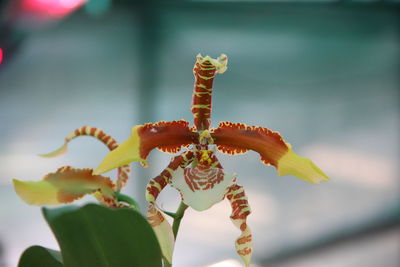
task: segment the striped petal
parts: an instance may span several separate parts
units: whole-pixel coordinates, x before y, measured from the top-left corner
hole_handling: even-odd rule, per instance
[[[193,160],[193,152],[187,150],[186,152],[178,156],[172,158],[169,164],[159,175],[154,178],[150,179],[146,188],[146,199],[149,203],[154,204],[157,198],[160,193],[170,181],[175,170],[179,167],[183,168],[190,164]]]
[[[41,154],[38,156],[50,158],[59,156],[67,152],[68,147],[67,147],[69,142],[76,138],[80,136],[91,136],[97,139],[103,143],[111,150],[115,149],[118,145],[115,139],[110,136],[100,129],[95,127],[87,126],[83,126],[79,128],[78,128],[73,131],[66,137],[63,145],[59,148],[49,153],[43,154]]]
[[[228,174],[219,168],[213,168],[203,169],[195,167],[197,168],[178,168],[174,173],[171,180],[171,185],[178,190],[181,194],[183,202],[187,205],[198,211],[206,210],[223,199],[229,187],[234,183],[236,176],[235,174]]]
[[[208,129],[211,123],[212,97],[212,92],[214,77],[217,72],[221,74],[226,71],[227,67],[227,63],[228,59],[226,55],[222,54],[216,59],[214,59],[209,56],[203,57],[198,53],[194,67],[193,71],[195,78],[194,88],[193,93],[191,110],[193,114],[194,118],[194,126],[197,131],[202,131]]]
[[[178,121],[166,122],[162,121],[154,124],[150,123],[133,127],[131,131],[131,137],[120,145],[118,148],[110,152],[103,160],[94,173],[97,174],[103,173],[125,164],[135,161],[140,161],[142,165],[147,166],[146,158],[152,149],[157,148],[165,152],[176,153],[184,146],[194,143],[198,141],[198,134],[192,131],[189,127],[187,121],[182,120]]]
[[[215,144],[218,146],[219,151],[232,155],[240,153],[244,153],[250,150],[256,151],[260,154],[262,163],[276,167],[280,176],[290,174],[310,183],[318,183],[322,181],[328,181],[329,179],[311,160],[301,157],[294,153],[289,143],[285,142],[279,133],[265,128],[254,126],[248,126],[241,123],[221,122],[218,128],[213,130],[211,134]]]
[[[157,238],[160,245],[161,250],[164,257],[171,265],[172,261],[172,258],[174,246],[174,237],[171,225],[169,223],[165,218],[163,214],[155,205],[151,204],[148,209],[147,215],[147,219],[149,223],[152,227],[155,233]]]
[[[114,184],[109,178],[92,174],[92,169],[76,169],[69,166],[59,168],[56,172],[47,174],[41,181],[22,181],[15,179],[13,181],[15,190],[21,199],[30,205],[56,205],[69,203],[82,197],[86,194],[89,194],[99,192],[105,203],[109,203],[111,205],[115,204],[114,196]]]

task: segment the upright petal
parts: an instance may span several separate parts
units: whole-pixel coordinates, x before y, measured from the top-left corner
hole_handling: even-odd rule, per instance
[[[155,205],[151,204],[148,209],[147,215],[147,219],[149,223],[152,227],[155,233],[160,245],[161,249],[163,255],[169,263],[172,263],[172,258],[174,246],[174,237],[171,225],[169,223],[165,218],[163,214]]]
[[[154,124],[150,123],[133,127],[131,133],[131,137],[120,145],[118,148],[110,152],[103,160],[94,173],[97,174],[103,173],[125,164],[135,161],[140,161],[142,165],[147,166],[146,158],[152,149],[157,148],[167,152],[178,152],[182,146],[184,146],[198,142],[198,134],[192,131],[188,126],[188,122],[182,120],[180,121],[176,121],[166,122],[162,121]]]
[[[216,59],[214,59],[209,56],[203,57],[199,54],[197,56],[193,71],[195,78],[194,88],[193,93],[191,110],[193,114],[194,118],[194,126],[197,131],[202,131],[208,129],[211,123],[212,97],[213,81],[216,73],[221,74],[226,71],[227,67],[227,63],[228,59],[226,55],[222,54]]]
[[[232,208],[232,212],[230,217],[235,226],[240,229],[241,233],[239,237],[235,242],[236,251],[240,256],[245,263],[246,267],[250,264],[252,253],[252,236],[251,231],[247,223],[247,217],[251,212],[246,195],[242,186],[235,184],[230,187],[228,192],[226,196],[230,203]]]
[[[234,183],[236,175],[234,174],[228,174],[223,171],[223,169],[215,168],[201,169],[196,167],[194,168],[178,168],[174,173],[171,180],[171,185],[181,193],[183,202],[194,209],[200,211],[206,210],[223,199],[230,186]]]
[[[27,204],[34,205],[55,205],[69,203],[82,197],[86,194],[98,192],[100,193],[104,201],[111,205],[115,204],[114,196],[114,183],[107,177],[92,174],[92,169],[76,169],[69,166],[65,166],[58,169],[56,172],[47,174],[41,181],[22,181],[15,179],[13,181],[15,190],[22,200],[23,199]]]
[[[248,126],[241,123],[221,122],[218,128],[213,130],[212,137],[219,150],[224,153],[231,154],[243,153],[249,150],[257,151],[260,154],[262,163],[276,167],[279,175],[284,175],[291,174],[308,182],[314,183],[318,183],[322,181],[327,181],[330,179],[308,159],[301,157],[294,153],[289,143],[285,142],[279,133],[265,128],[254,126]]]

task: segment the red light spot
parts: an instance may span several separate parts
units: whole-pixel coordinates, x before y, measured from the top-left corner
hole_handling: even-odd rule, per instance
[[[3,51],[0,47],[0,65],[2,63],[3,57]]]
[[[51,17],[56,18],[61,18],[67,15],[78,8],[87,1],[85,0],[23,0],[22,5],[22,9],[27,12],[34,13],[39,15]]]

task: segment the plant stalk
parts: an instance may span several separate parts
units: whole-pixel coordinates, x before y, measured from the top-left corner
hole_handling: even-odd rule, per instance
[[[172,227],[175,240],[177,236],[181,221],[184,215],[185,211],[188,207],[188,206],[181,201],[180,205],[177,210],[175,214],[173,222],[173,226]]]
[[[175,241],[176,239],[181,221],[184,215],[185,211],[188,207],[188,206],[181,201],[181,202],[177,210],[174,214],[170,213],[169,215],[173,217],[174,218],[173,221],[172,229],[173,231]],[[173,263],[169,263],[165,258],[164,261],[164,267],[171,267]]]
[[[133,208],[140,212],[140,208],[138,203],[132,198],[128,196],[118,192],[115,192],[115,196],[119,202],[120,201],[127,203]]]

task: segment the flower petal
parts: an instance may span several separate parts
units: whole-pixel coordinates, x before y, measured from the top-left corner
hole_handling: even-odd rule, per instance
[[[100,192],[105,202],[112,203],[114,202],[114,184],[109,178],[92,174],[92,169],[76,169],[66,165],[65,167],[59,168],[56,172],[47,174],[41,181],[22,181],[15,179],[13,181],[15,190],[22,200],[31,205],[56,205],[65,203],[69,203],[84,196],[86,194]]]
[[[170,264],[172,262],[172,258],[174,243],[174,236],[170,225],[163,215],[160,210],[158,210],[155,204],[157,198],[159,194],[170,181],[171,177],[176,169],[180,166],[185,167],[192,162],[193,156],[193,152],[188,151],[178,156],[174,157],[166,168],[162,171],[160,175],[150,180],[146,188],[146,200],[150,203],[147,216],[149,222],[152,226],[155,232],[158,239],[164,256]]]
[[[40,154],[39,156],[44,157],[48,157],[50,158],[59,156],[67,152],[67,149],[68,143],[77,137],[82,136],[91,136],[97,139],[103,143],[111,150],[115,149],[118,145],[115,139],[110,136],[100,129],[95,127],[87,126],[83,126],[81,127],[76,129],[69,134],[65,139],[65,141],[63,145],[59,148],[52,152],[44,154]]]
[[[62,203],[58,199],[57,195],[59,190],[53,185],[47,181],[22,181],[15,179],[13,179],[14,188],[19,197],[25,202],[30,205],[57,205]]]
[[[94,172],[94,174],[100,174],[129,163],[133,161],[139,161],[146,165],[145,159],[142,159],[139,154],[140,140],[137,133],[137,126],[132,129],[132,135],[125,141],[118,146],[118,148],[110,152],[103,160]]]
[[[68,142],[64,142],[64,144],[62,146],[55,150],[49,153],[44,154],[40,154],[38,155],[42,157],[49,158],[56,157],[62,155],[66,153],[68,149]]]
[[[179,167],[183,168],[190,164],[193,160],[193,152],[187,150],[186,152],[178,156],[172,158],[169,164],[159,175],[154,178],[150,179],[147,185],[146,190],[146,200],[153,205],[157,198],[160,193],[170,181],[175,170]]]
[[[169,223],[165,218],[161,211],[154,205],[150,204],[148,210],[147,215],[147,219],[149,223],[152,227],[155,233],[159,243],[163,255],[168,262],[172,264],[172,258],[174,246],[175,240],[174,242],[174,237],[171,225]]]
[[[294,153],[289,144],[289,151],[278,160],[278,168],[277,168],[279,176],[288,175],[293,175],[305,181],[312,183],[319,183],[323,181],[329,181],[329,179],[325,173],[321,170],[309,159],[301,157]]]
[[[118,145],[116,140],[99,128],[87,126],[83,126],[78,128],[73,131],[66,137],[63,145],[59,148],[52,152],[45,154],[40,154],[39,156],[50,158],[59,156],[67,152],[68,143],[74,139],[80,136],[89,136],[93,137],[97,139],[107,146],[109,150],[114,150]],[[126,166],[121,166],[118,170],[117,189],[115,190],[119,191],[126,183],[129,177],[130,169],[130,165],[124,165]]]
[[[260,154],[262,163],[276,167],[279,175],[285,175],[290,174],[311,183],[318,183],[321,181],[328,181],[329,179],[325,174],[308,159],[301,157],[294,153],[289,143],[286,143],[278,132],[274,132],[266,128],[254,126],[248,126],[241,123],[221,122],[217,129],[213,129],[211,135],[218,147],[221,152],[233,155],[239,153],[243,153],[250,149]]]
[[[135,161],[140,161],[142,165],[147,166],[146,158],[152,149],[158,148],[164,151],[173,152],[177,152],[183,146],[198,142],[198,134],[191,131],[191,130],[188,126],[188,122],[182,120],[178,121],[166,122],[162,121],[154,124],[150,123],[133,127],[131,133],[131,137],[120,145],[118,148],[110,152],[103,160],[94,173],[97,174],[103,173],[125,164]]]
[[[251,231],[247,224],[247,217],[251,212],[246,195],[242,186],[235,184],[229,188],[229,190],[226,196],[230,203],[232,208],[232,212],[230,217],[235,226],[241,230],[241,234],[235,242],[236,250],[240,256],[247,266],[249,266],[251,260],[252,252],[252,236]]]
[[[216,59],[214,59],[208,56],[202,58],[201,54],[198,54],[194,67],[193,71],[195,78],[194,88],[193,93],[191,110],[193,114],[194,118],[194,125],[197,131],[202,131],[208,129],[211,123],[212,95],[213,81],[216,73],[221,74],[226,71],[227,67],[227,63],[228,59],[226,55],[222,54]]]
[[[197,168],[178,168],[174,173],[171,180],[171,185],[181,193],[183,202],[187,205],[198,211],[206,210],[223,199],[229,187],[234,183],[237,174],[227,174],[222,169],[218,168],[201,169],[196,167]]]

